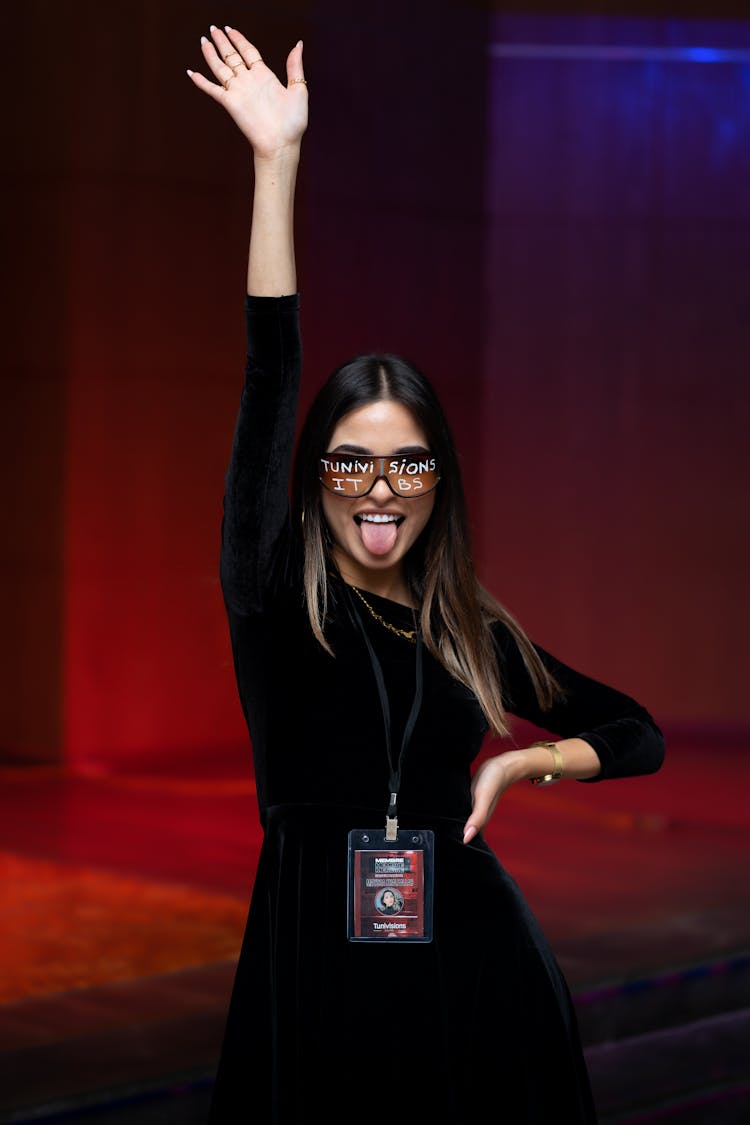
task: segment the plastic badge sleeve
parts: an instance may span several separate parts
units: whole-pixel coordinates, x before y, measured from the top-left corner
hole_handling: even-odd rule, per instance
[[[399,829],[396,840],[386,842],[385,829],[354,829],[348,835],[348,885],[347,936],[350,941],[386,941],[431,942],[433,934],[434,852],[434,834],[432,830]]]

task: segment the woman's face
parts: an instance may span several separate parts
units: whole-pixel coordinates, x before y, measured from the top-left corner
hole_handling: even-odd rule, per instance
[[[349,498],[337,495],[320,485],[323,512],[334,542],[333,553],[344,581],[365,587],[381,584],[384,578],[394,582],[403,577],[403,560],[429,520],[435,501],[434,490],[414,499],[394,495],[385,479],[380,478],[366,496]],[[342,417],[333,431],[327,452],[385,455],[430,452],[426,435],[410,410],[401,403],[391,400],[379,400],[354,410]]]

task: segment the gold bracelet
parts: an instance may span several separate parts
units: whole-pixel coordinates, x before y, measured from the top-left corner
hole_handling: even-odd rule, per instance
[[[555,742],[543,740],[532,743],[530,747],[543,747],[549,750],[553,757],[553,771],[530,779],[531,783],[536,786],[542,786],[552,784],[561,779],[563,769],[562,754]]]

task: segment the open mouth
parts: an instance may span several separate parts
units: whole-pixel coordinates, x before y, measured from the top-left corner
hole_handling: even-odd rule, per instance
[[[398,529],[405,519],[403,515],[380,513],[362,513],[353,517],[363,544],[367,551],[373,556],[385,556],[395,547],[398,536]]]

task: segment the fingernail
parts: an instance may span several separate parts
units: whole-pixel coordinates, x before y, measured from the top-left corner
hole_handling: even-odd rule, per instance
[[[225,31],[229,32],[230,31],[233,29],[228,25],[225,25]]]
[[[216,25],[210,25],[210,31],[212,32],[216,30],[218,30],[217,29]]]
[[[193,71],[189,69],[187,69],[186,72],[189,77],[192,77],[193,73]]]
[[[468,843],[476,834],[476,830],[473,826],[469,826],[464,833],[463,840],[464,843]]]
[[[204,44],[208,41],[206,36],[201,36],[201,43]]]

